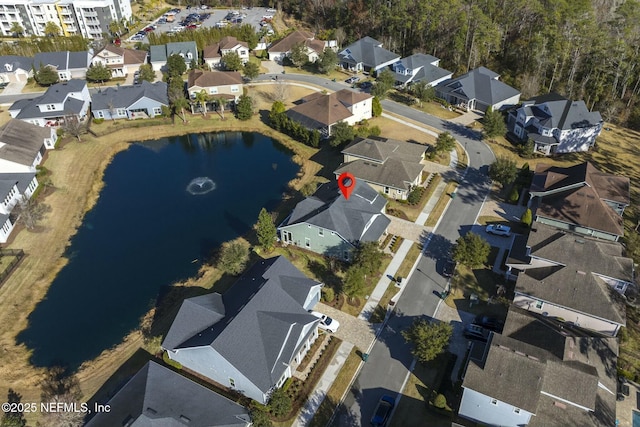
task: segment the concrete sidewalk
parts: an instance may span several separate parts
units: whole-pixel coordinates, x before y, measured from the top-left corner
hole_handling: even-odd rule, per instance
[[[444,192],[448,183],[443,180],[441,180],[436,187],[433,193],[430,198],[425,205],[422,211],[419,215],[415,222],[416,224],[423,225],[425,224],[431,212],[434,208],[441,196]]]
[[[291,426],[298,427],[303,427],[308,425],[322,402],[325,398],[328,391],[336,378],[344,363],[353,348],[353,344],[343,341],[338,348],[334,358],[326,369],[318,383],[314,391],[310,396]]]

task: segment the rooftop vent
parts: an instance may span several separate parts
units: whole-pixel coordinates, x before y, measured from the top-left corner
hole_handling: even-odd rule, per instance
[[[180,415],[180,420],[188,424],[189,424],[191,420],[187,417],[183,415]]]
[[[146,413],[147,412],[152,415],[156,415],[157,413],[158,412],[154,409],[150,407],[147,407],[146,409]]]

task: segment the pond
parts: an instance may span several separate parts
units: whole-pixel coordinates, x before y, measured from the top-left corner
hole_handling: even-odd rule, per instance
[[[62,363],[74,368],[121,342],[127,333],[138,327],[141,317],[154,305],[160,290],[168,285],[195,275],[203,262],[223,242],[247,233],[256,221],[261,208],[274,209],[280,201],[289,181],[295,177],[300,167],[291,160],[292,153],[276,141],[257,133],[226,132],[205,134],[193,134],[133,144],[126,150],[116,155],[104,173],[105,185],[94,208],[85,215],[82,225],[72,240],[66,254],[69,261],[53,282],[46,296],[29,316],[29,326],[17,338],[33,351],[31,361],[36,367]]]

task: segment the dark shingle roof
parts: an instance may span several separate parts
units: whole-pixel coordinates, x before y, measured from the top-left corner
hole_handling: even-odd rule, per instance
[[[577,128],[581,128],[595,126],[602,123],[602,118],[599,112],[590,112],[583,100],[573,101],[554,93],[540,96],[523,102],[523,106],[528,114],[535,116],[542,125],[551,129],[569,130]]]
[[[24,173],[0,173],[0,200],[3,200],[9,193],[13,186],[17,186],[19,193],[24,193],[35,176],[35,172],[26,172]]]
[[[387,228],[390,222],[383,212],[387,200],[362,180],[356,180],[355,187],[349,199],[345,199],[340,192],[336,181],[321,185],[314,194],[297,204],[285,225],[286,226],[298,223],[308,223],[337,233],[347,241],[353,243],[371,241],[377,241]]]
[[[528,269],[519,274],[516,284],[516,292],[532,296],[541,300],[567,307],[621,324],[625,325],[625,306],[619,293],[606,283],[604,277],[633,283],[633,260],[622,256],[622,246],[617,243],[587,238],[564,232],[543,224],[535,223],[529,235],[527,246],[531,248],[530,255],[536,259],[549,260],[555,265]],[[517,268],[516,263],[511,266]]]
[[[176,54],[185,56],[185,61],[189,62],[186,57],[187,53],[191,53],[194,60],[198,60],[198,52],[196,43],[193,41],[185,41],[183,42],[176,42],[168,43],[165,45],[156,45],[150,46],[150,62],[165,62],[169,56]]]
[[[629,178],[599,172],[589,161],[580,164],[565,168],[541,164],[537,165],[530,191],[533,196],[538,196],[536,215],[611,233],[621,236],[624,234],[623,219],[604,200],[608,200],[627,205],[630,203],[630,182]]]
[[[410,80],[414,82],[424,81],[428,83],[434,82],[444,77],[452,75],[452,72],[441,68],[432,64],[440,60],[434,56],[418,53],[404,58],[400,61],[403,67],[407,69],[418,70],[418,72],[413,75],[407,75],[395,73],[396,80],[405,83]]]
[[[165,105],[169,104],[167,92],[167,84],[160,81],[152,83],[143,80],[140,84],[129,86],[109,87],[96,93],[92,97],[92,110],[106,110],[112,108],[128,108],[136,102],[143,98],[154,100]]]
[[[418,163],[409,162],[391,158],[386,161],[382,164],[359,159],[341,165],[334,173],[338,175],[345,172],[351,172],[355,177],[371,183],[394,188],[408,190],[411,186],[415,179],[419,177],[423,170],[423,166]]]
[[[37,69],[42,65],[55,67],[57,71],[76,69],[88,68],[90,64],[90,56],[88,51],[73,52],[69,51],[65,51],[61,52],[43,52],[35,54],[33,61],[33,66]]]
[[[382,47],[382,43],[368,36],[357,41],[343,49],[339,54],[340,61],[354,64],[363,63],[365,66],[373,68],[384,63],[395,60],[400,59],[400,56]]]
[[[185,425],[204,427],[247,427],[251,422],[248,411],[244,407],[156,363],[151,361],[133,376],[109,401],[110,411],[97,413],[86,425],[86,427],[111,427],[125,425],[126,420],[133,420],[133,426],[181,427]]]
[[[299,348],[298,340],[307,325],[317,323],[318,319],[307,312],[303,306],[311,288],[321,284],[309,279],[285,258],[281,256],[260,261],[247,270],[221,298],[225,308],[223,318],[218,297],[204,296],[195,301],[185,300],[162,346],[169,349],[196,347],[209,345],[213,348],[262,390],[266,392],[278,381]],[[207,325],[196,333],[190,333]]]
[[[493,105],[513,97],[519,95],[519,91],[504,83],[497,79],[498,74],[484,67],[480,67],[458,77],[441,83],[436,86],[436,91],[443,93],[453,93],[455,96],[469,100],[475,99],[480,102],[487,105]]]
[[[8,55],[4,56],[0,56],[0,73],[9,73],[14,72],[18,69],[22,69],[28,72],[32,70],[33,58],[19,56],[13,55]],[[12,70],[6,69],[8,64]]]
[[[44,144],[44,139],[52,137],[50,128],[45,128],[15,119],[10,119],[7,123],[0,128],[0,142],[5,144],[0,149],[0,158],[28,166],[31,166],[38,153],[42,148]]]

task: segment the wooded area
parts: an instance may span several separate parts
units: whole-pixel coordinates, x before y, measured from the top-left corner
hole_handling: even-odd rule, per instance
[[[458,74],[483,65],[501,74],[501,79],[522,91],[523,99],[552,91],[577,99],[583,99],[589,108],[599,110],[605,119],[625,123],[632,109],[637,106],[640,89],[640,2],[635,0],[323,0],[281,0],[282,10],[303,21],[317,32],[327,31],[343,45],[368,35],[384,43],[384,47],[404,56],[417,52],[423,52],[441,58],[440,66]],[[640,129],[640,108],[635,108],[636,117],[632,117],[629,124],[636,120]]]

